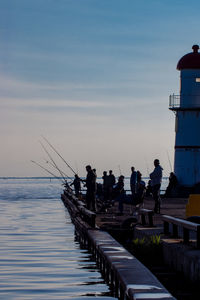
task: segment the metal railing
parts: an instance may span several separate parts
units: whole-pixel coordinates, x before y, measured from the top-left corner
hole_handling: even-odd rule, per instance
[[[197,223],[191,222],[186,220],[173,217],[172,216],[162,215],[162,219],[164,223],[164,234],[169,235],[170,231],[169,224],[172,224],[172,233],[174,238],[179,238],[179,234],[182,234],[183,236],[183,242],[187,244],[190,240],[190,236],[189,235],[191,231],[195,232],[196,236],[196,246],[199,250],[200,248],[200,224],[195,224]],[[178,227],[183,230],[178,231]]]
[[[169,96],[169,108],[179,108],[180,106],[180,95],[177,95],[173,94]]]
[[[182,108],[184,111],[184,109],[189,110],[193,110],[200,109],[200,95],[195,95],[189,94],[191,95],[185,95],[187,94],[182,95],[183,97],[181,101],[181,106],[180,103],[180,99],[181,97],[182,96],[173,94],[169,96],[169,109],[176,110]],[[186,98],[189,97],[189,99]]]

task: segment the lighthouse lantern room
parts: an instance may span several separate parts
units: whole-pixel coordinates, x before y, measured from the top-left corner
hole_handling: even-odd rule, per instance
[[[177,68],[180,72],[180,95],[170,95],[169,109],[175,112],[176,117],[175,126],[175,147],[174,168],[174,172],[176,175],[181,186],[192,187],[199,183],[200,183],[200,59],[199,46],[197,45],[192,46],[193,52],[187,54],[182,57],[177,64]]]

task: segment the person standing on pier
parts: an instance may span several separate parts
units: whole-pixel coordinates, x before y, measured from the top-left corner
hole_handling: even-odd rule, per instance
[[[113,189],[113,196],[116,201],[118,201],[118,197],[125,194],[124,185],[124,176],[122,175],[120,175],[118,179],[118,181]]]
[[[171,171],[169,178],[169,183],[168,185],[164,196],[167,197],[172,197],[176,196],[177,192],[178,185],[178,181],[176,175],[172,172]]]
[[[86,182],[86,186],[87,190],[86,195],[86,201],[87,209],[94,211],[96,211],[96,175],[92,169],[90,165],[88,165],[86,166],[87,176],[85,182]]]
[[[76,197],[78,197],[80,195],[81,187],[81,181],[78,175],[76,174],[75,173],[75,177],[73,181],[70,185],[70,186],[74,185],[74,188]]]
[[[136,172],[134,167],[132,165],[131,169],[132,173],[131,172],[130,183],[130,188],[132,193],[133,199],[135,196],[136,190],[137,176],[137,172]]]
[[[109,193],[108,195],[110,200],[112,198],[113,188],[114,184],[115,186],[116,180],[116,179],[113,173],[112,174],[112,170],[109,170],[108,181],[108,185]]]
[[[109,196],[109,183],[108,176],[106,171],[104,171],[103,174],[102,178],[103,180],[103,194],[104,200],[107,200]]]
[[[150,175],[152,190],[153,197],[155,202],[154,212],[156,213],[160,213],[160,190],[162,179],[162,173],[163,169],[160,165],[160,163],[158,159],[155,159],[154,162],[154,166],[155,166],[154,170]]]

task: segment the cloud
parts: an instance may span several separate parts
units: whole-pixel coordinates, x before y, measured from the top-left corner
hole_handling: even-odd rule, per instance
[[[40,98],[34,99],[35,98],[24,99],[6,98],[2,98],[4,101],[1,102],[0,106],[5,108],[7,107],[8,109],[13,108],[17,108],[21,110],[26,109],[32,110],[33,109],[37,108],[38,110],[47,109],[55,109],[76,108],[101,108],[105,107],[110,108],[112,107],[112,103],[107,102],[93,101],[68,100],[66,99],[61,100],[53,99],[49,100],[49,99]],[[120,105],[117,106],[122,106],[122,104]]]
[[[39,83],[32,81],[27,81],[18,79],[14,77],[10,77],[3,74],[0,74],[0,85],[1,89],[5,90],[10,91],[10,90],[15,92],[24,91],[24,93],[34,91],[58,91],[79,90],[94,90],[99,89],[97,90],[106,89],[113,89],[114,87],[112,83],[97,83],[90,82],[92,83],[76,82],[78,83],[70,82],[62,82],[60,83],[56,82],[47,84],[43,82]],[[122,83],[118,85],[115,88],[119,89],[123,87],[125,88],[130,87],[131,87],[131,82],[127,83],[120,82]]]

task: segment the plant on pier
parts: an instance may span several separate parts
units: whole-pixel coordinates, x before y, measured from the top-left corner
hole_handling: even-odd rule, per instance
[[[162,249],[161,236],[159,235],[152,235],[152,236],[134,239],[131,244],[130,247],[129,251],[131,251],[135,257],[136,257],[143,263],[147,266],[149,267],[158,265],[162,263],[163,256],[162,255]]]

